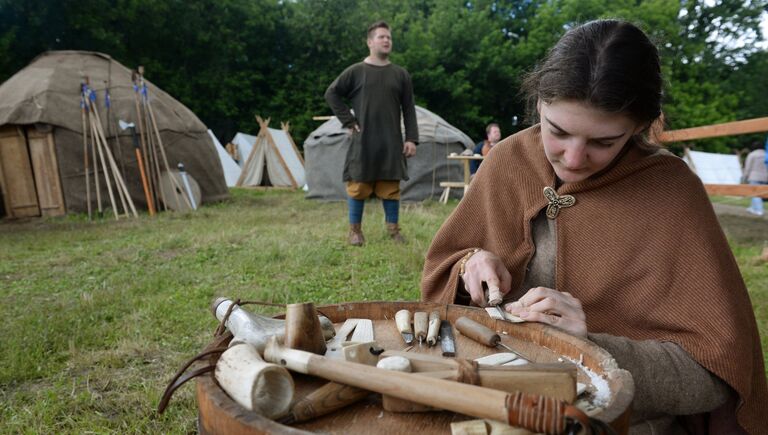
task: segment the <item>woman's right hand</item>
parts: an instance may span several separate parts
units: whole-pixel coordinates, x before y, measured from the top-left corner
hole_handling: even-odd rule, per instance
[[[465,264],[462,278],[465,287],[471,298],[472,302],[481,307],[485,307],[487,302],[482,283],[487,283],[489,291],[495,287],[503,294],[509,293],[511,286],[511,275],[505,266],[501,258],[489,251],[481,250],[472,255]]]

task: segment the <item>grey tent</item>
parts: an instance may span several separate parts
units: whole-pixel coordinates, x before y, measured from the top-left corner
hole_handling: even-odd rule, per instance
[[[138,123],[131,71],[108,56],[100,53],[77,51],[56,51],[43,53],[0,86],[0,193],[3,197],[0,203],[4,215],[15,217],[55,215],[86,210],[86,198],[80,94],[81,83],[86,75],[97,96],[97,102],[108,141],[134,203],[138,206],[146,206],[132,140],[129,131],[119,131],[116,120]],[[203,202],[219,201],[227,197],[228,193],[220,161],[206,127],[192,111],[151,83],[146,84],[171,169],[183,162],[188,173],[199,185]],[[107,112],[104,99],[107,86],[111,95],[111,110]],[[119,133],[117,145],[113,138]]]
[[[437,115],[416,105],[417,120],[419,131],[419,143],[416,156],[408,159],[408,172],[409,180],[401,183],[401,199],[405,201],[421,201],[426,199],[439,197],[443,190],[439,186],[440,181],[458,181],[463,179],[462,167],[460,163],[446,159],[450,153],[460,153],[467,149],[472,149],[473,143],[469,137]],[[347,130],[343,128],[337,118],[333,117],[310,134],[304,143],[306,174],[308,189],[307,198],[330,200],[342,200],[346,198],[345,187],[342,177],[344,161],[350,142]]]

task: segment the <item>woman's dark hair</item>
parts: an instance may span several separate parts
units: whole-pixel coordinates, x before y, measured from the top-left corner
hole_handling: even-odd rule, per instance
[[[536,107],[537,101],[573,100],[585,103],[602,111],[625,114],[637,122],[648,126],[661,115],[662,79],[658,51],[643,31],[631,23],[617,20],[596,20],[582,25],[567,32],[549,52],[543,61],[523,79],[522,90],[526,99],[529,115],[533,119],[537,119]]]

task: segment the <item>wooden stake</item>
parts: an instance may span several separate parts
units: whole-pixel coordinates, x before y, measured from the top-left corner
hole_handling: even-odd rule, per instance
[[[125,201],[127,201],[129,207],[135,218],[139,216],[138,215],[134,204],[123,178],[118,168],[114,158],[107,144],[107,142],[99,116],[98,109],[94,106],[94,113],[96,120],[97,133],[101,134],[102,141],[118,188],[118,192],[123,192],[125,195],[121,194],[121,198],[126,215],[128,215],[128,210],[126,207]]]
[[[134,94],[136,117],[136,128],[139,129],[135,132],[138,134],[141,147],[141,152],[143,159],[142,165],[147,171],[151,172],[151,167],[149,166],[147,148],[144,136],[145,127],[144,126],[142,112],[141,114],[140,95],[141,89],[138,80],[137,74],[134,70],[132,73],[132,80],[135,86],[136,86]],[[149,192],[148,205],[150,202],[153,204],[152,208],[155,208],[156,194],[150,172],[149,185]]]
[[[95,148],[97,149],[99,158],[100,159],[109,196],[112,209],[116,220],[119,220],[117,207],[115,201],[112,191],[111,185],[108,174],[107,166],[105,162],[104,155],[102,150],[100,141],[96,132],[96,128],[92,119],[93,113],[89,111],[89,119],[91,126],[92,134],[95,140],[94,139]]]
[[[126,217],[130,217],[123,192],[117,182],[115,168],[111,159],[111,152],[101,129],[101,124],[96,111],[95,113],[96,107],[95,103],[92,107],[92,122],[96,127],[97,140],[100,141],[100,149],[104,149],[104,154],[108,156],[107,161],[109,163],[109,167],[105,170],[105,178],[107,179],[108,187],[111,187],[109,176],[109,169],[112,169],[112,177],[115,181],[115,185],[118,196],[122,205],[122,210]]]
[[[84,160],[85,178],[86,192],[86,196],[88,219],[92,221],[92,211],[90,187],[89,164],[87,141],[86,108],[84,97],[81,97],[82,111],[82,128]]]

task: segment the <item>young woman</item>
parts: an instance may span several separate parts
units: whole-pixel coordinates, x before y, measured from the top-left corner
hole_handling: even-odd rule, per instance
[[[592,341],[609,351],[636,379],[632,433],[756,433],[763,430],[768,394],[759,337],[748,293],[701,182],[681,160],[646,140],[648,128],[661,116],[662,80],[657,50],[642,31],[628,22],[601,19],[568,31],[523,83],[530,105],[539,123],[500,142],[475,176],[471,190],[439,230],[427,254],[422,283],[422,298],[427,301],[485,305],[483,282],[504,292],[505,310],[529,321],[545,323]]]

